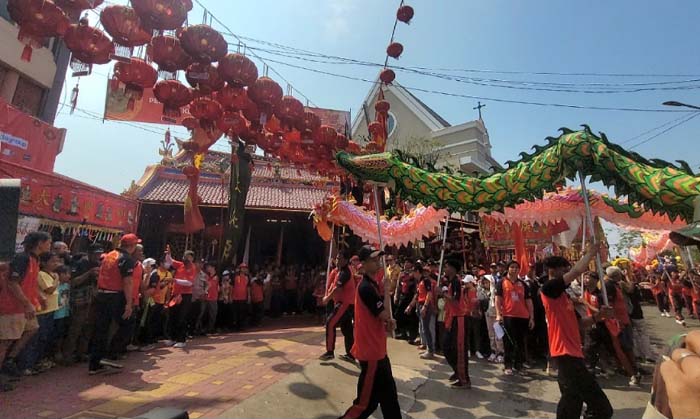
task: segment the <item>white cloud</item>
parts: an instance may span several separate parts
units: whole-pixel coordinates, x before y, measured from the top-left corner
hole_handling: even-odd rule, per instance
[[[357,3],[353,0],[332,0],[327,2],[328,16],[325,18],[324,27],[327,36],[334,38],[339,38],[350,33],[351,17],[352,11],[356,9]]]

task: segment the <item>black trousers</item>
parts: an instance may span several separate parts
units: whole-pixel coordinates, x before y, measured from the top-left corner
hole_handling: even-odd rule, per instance
[[[111,340],[109,352],[112,357],[117,357],[115,356],[126,354],[128,345],[131,344],[135,337],[141,318],[141,312],[140,307],[134,305],[132,315],[126,320],[119,318],[117,330]]]
[[[252,315],[251,324],[256,326],[260,324],[263,316],[264,310],[264,302],[258,302],[256,303],[252,303]]]
[[[123,293],[98,293],[95,298],[94,303],[96,319],[93,334],[89,346],[89,370],[95,370],[99,368],[100,362],[105,355],[108,348],[108,344],[109,332],[112,322],[120,322],[125,308],[126,301]]]
[[[170,335],[173,340],[179,343],[184,343],[187,337],[190,312],[192,303],[192,294],[183,294],[181,302],[170,309],[170,322],[171,330]]]
[[[407,315],[405,312],[411,301],[411,299],[405,297],[401,297],[395,311],[395,318],[397,322],[397,334],[400,334],[407,338],[411,341],[416,339],[418,335],[418,318],[414,310]]]
[[[508,317],[504,317],[504,323],[505,335],[503,339],[504,349],[504,366],[507,370],[512,368],[521,369],[523,365],[525,357],[525,337],[529,330],[528,326],[529,320],[524,318]]]
[[[468,317],[468,322],[469,326],[468,331],[468,336],[470,352],[473,354],[478,350],[483,356],[484,352],[482,351],[481,340],[481,318],[473,317]],[[487,354],[487,356],[491,354]]]
[[[580,419],[583,403],[587,404],[585,418],[592,419],[610,419],[613,414],[613,409],[607,397],[591,373],[587,368],[583,359],[566,355],[551,358],[558,364],[558,382],[561,394],[561,398],[557,407],[557,419]]]
[[[156,343],[158,338],[163,335],[163,318],[164,304],[154,304],[148,308],[147,317],[145,326],[144,339],[144,344],[152,344]]]
[[[349,354],[354,342],[354,328],[353,324],[354,310],[354,306],[340,303],[337,303],[334,308],[326,323],[326,348],[327,352],[334,352],[336,341],[336,327],[340,325],[341,331],[345,339],[345,346],[346,354]]]
[[[669,310],[669,304],[668,295],[665,293],[661,293],[656,296],[656,300],[657,306],[658,308],[661,313],[665,312]]]
[[[397,392],[397,388],[393,376],[390,362],[388,356],[383,359],[378,361],[360,361],[361,372],[359,378],[357,388],[357,396],[352,405],[341,418],[350,419],[367,419],[380,405],[382,413],[384,419],[400,419],[401,415]]]
[[[247,301],[243,300],[233,300],[232,303],[232,310],[233,330],[242,330],[245,320],[247,307]]]
[[[471,323],[468,317],[454,317],[451,321],[451,325],[446,337],[445,342],[444,354],[447,361],[457,376],[460,382],[464,384],[470,383],[468,368],[469,334]]]

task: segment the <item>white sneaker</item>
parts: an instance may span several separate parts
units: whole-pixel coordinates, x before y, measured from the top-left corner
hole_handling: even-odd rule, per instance
[[[132,344],[128,344],[130,345],[127,345],[126,350],[129,352],[137,351],[140,348],[137,346]]]
[[[184,342],[178,342],[173,345],[174,348],[178,348],[181,349],[186,347],[186,343]]]
[[[666,311],[665,313],[664,311],[664,314],[665,316],[670,318],[671,317],[670,313]]]
[[[478,351],[476,351],[476,357],[481,360],[482,359],[484,359],[484,356]]]
[[[488,360],[489,362],[493,362],[492,363],[496,361],[497,357],[498,356],[494,353],[493,353],[489,356]]]
[[[162,343],[166,346],[173,346],[176,342],[172,340],[171,340],[167,339],[169,340],[164,340]]]
[[[434,354],[430,352],[426,352],[420,355],[421,360],[422,359],[432,359],[434,358]]]
[[[675,320],[677,324],[682,325],[684,324],[684,321],[682,320],[677,319]]]
[[[632,386],[637,386],[640,384],[640,380],[638,376],[633,376],[630,378],[629,385]]]
[[[504,361],[504,360],[503,356],[499,355],[498,355],[496,359],[496,363],[503,363]]]

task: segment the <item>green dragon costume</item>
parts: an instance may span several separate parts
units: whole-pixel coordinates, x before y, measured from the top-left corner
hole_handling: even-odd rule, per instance
[[[674,221],[678,216],[690,223],[693,217],[693,200],[700,195],[700,178],[695,176],[686,162],[678,161],[680,167],[659,159],[649,160],[609,142],[603,133],[596,137],[587,126],[577,132],[562,127],[562,135],[556,138],[548,137],[548,146],[534,146],[534,154],[520,153],[522,160],[515,162],[509,161],[506,168],[482,177],[426,170],[407,163],[405,158],[398,152],[356,156],[343,152],[338,153],[337,160],[339,164],[359,179],[388,184],[396,189],[402,198],[414,202],[457,211],[496,211],[523,201],[539,199],[544,192],[553,190],[566,179],[573,179],[580,169],[584,175],[589,175],[592,182],[601,181],[608,187],[613,187],[617,196],[627,196],[630,204],[636,203],[655,213],[667,214]],[[615,207],[618,212],[636,211],[618,203]]]

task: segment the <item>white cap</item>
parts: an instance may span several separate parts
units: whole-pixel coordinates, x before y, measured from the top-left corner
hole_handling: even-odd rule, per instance
[[[474,276],[470,275],[466,275],[463,279],[462,282],[465,283],[470,283],[475,282],[475,280]]]
[[[152,258],[146,258],[142,263],[142,267],[145,269],[150,266],[155,266],[156,264],[156,260]]]

